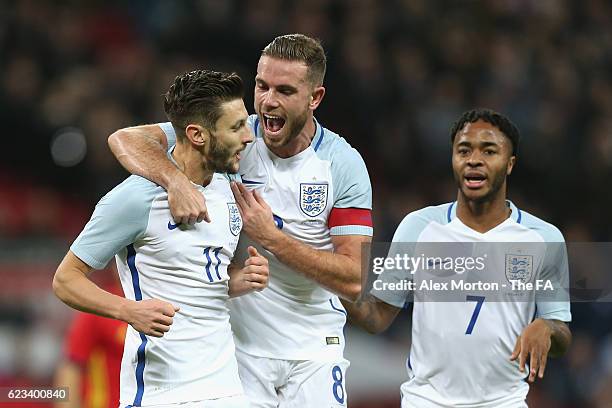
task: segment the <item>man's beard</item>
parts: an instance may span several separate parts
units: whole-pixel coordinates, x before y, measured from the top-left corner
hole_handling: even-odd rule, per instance
[[[285,146],[297,137],[304,127],[307,119],[308,110],[304,110],[303,114],[297,117],[293,120],[289,129],[289,136],[284,144]]]
[[[236,153],[224,146],[220,143],[215,135],[211,131],[210,144],[208,153],[206,156],[206,166],[208,169],[218,173],[226,173],[235,174],[237,171],[234,166],[232,159]]]

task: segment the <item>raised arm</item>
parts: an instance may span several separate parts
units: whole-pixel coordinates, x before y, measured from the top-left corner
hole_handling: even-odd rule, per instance
[[[131,173],[141,176],[161,186],[168,191],[168,199],[171,213],[176,223],[187,223],[192,224],[203,220],[210,222],[204,198],[202,194],[198,191],[181,170],[174,165],[168,158],[166,153],[168,146],[166,135],[159,125],[143,125],[118,130],[109,136],[108,143],[113,154],[124,168]]]

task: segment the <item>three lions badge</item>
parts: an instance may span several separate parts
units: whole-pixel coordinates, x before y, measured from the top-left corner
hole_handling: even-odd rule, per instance
[[[533,255],[526,255],[506,254],[505,261],[505,274],[508,281],[518,280],[522,283],[528,282],[531,280],[533,269]]]
[[[315,217],[321,214],[325,209],[327,204],[328,188],[328,183],[300,183],[300,207],[303,213],[311,217]]]
[[[240,215],[238,207],[235,203],[227,203],[229,211],[229,229],[232,235],[237,236],[240,232],[242,228],[242,219]]]

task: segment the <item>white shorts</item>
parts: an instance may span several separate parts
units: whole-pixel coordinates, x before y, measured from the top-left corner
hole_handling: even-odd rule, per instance
[[[250,408],[248,399],[243,395],[237,395],[239,396],[224,397],[222,398],[187,402],[171,404],[155,405],[150,406],[153,408]],[[119,408],[125,408],[122,404]]]
[[[401,404],[401,408],[438,408],[443,407],[445,408],[450,406],[432,405],[425,405],[421,402],[417,403],[416,405],[412,403],[407,401],[406,399],[402,399]],[[517,403],[509,405],[498,406],[495,408],[528,408],[528,405],[524,402],[517,402]]]
[[[401,408],[446,408],[459,405],[450,401],[441,402],[441,398],[429,383],[420,382],[414,378],[401,385]],[[501,398],[497,401],[488,403],[484,402],[471,404],[461,403],[462,407],[512,408],[529,408],[525,402],[526,395],[522,389],[513,394],[510,394]]]
[[[284,360],[258,357],[242,353],[237,350],[236,353],[241,381],[252,408],[326,408],[347,407],[346,380],[346,371],[350,364],[348,360],[342,359],[338,361]]]
[[[407,399],[403,398],[401,402],[401,408],[439,408],[441,407],[445,408],[450,406],[432,405],[425,405],[422,401],[415,404],[414,402],[409,402]],[[524,402],[517,402],[517,403],[510,405],[497,406],[496,408],[528,408],[528,405]]]

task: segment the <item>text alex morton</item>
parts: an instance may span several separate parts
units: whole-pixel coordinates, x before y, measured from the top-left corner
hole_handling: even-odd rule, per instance
[[[417,269],[421,268],[425,270],[452,270],[460,274],[466,271],[475,270],[482,271],[485,267],[486,254],[482,257],[427,257],[423,255],[412,258],[406,254],[400,255],[398,254],[394,257],[373,257],[373,272],[378,275],[387,270],[404,270],[414,274]],[[484,282],[480,281],[468,282],[461,279],[448,282],[439,282],[431,280],[424,280],[418,283],[408,279],[403,279],[398,282],[386,282],[375,280],[373,286],[375,290],[428,291],[464,290],[469,291],[499,291],[501,285],[497,282]],[[555,290],[550,280],[536,280],[535,283],[509,279],[511,291],[547,290]],[[509,285],[501,284],[504,289]]]
[[[462,280],[452,280],[449,282],[438,282],[431,280],[424,280],[418,283],[408,279],[404,279],[398,282],[384,282],[380,280],[373,281],[373,289],[380,291],[388,290],[395,291],[446,291],[450,290],[469,291],[500,291],[500,285],[498,282],[484,282],[480,281],[470,282],[466,282]],[[506,288],[508,285],[512,291],[529,291],[534,290],[554,290],[554,286],[550,280],[536,280],[535,283],[529,282],[525,283],[519,280],[510,280],[510,285],[501,284],[501,287]]]

